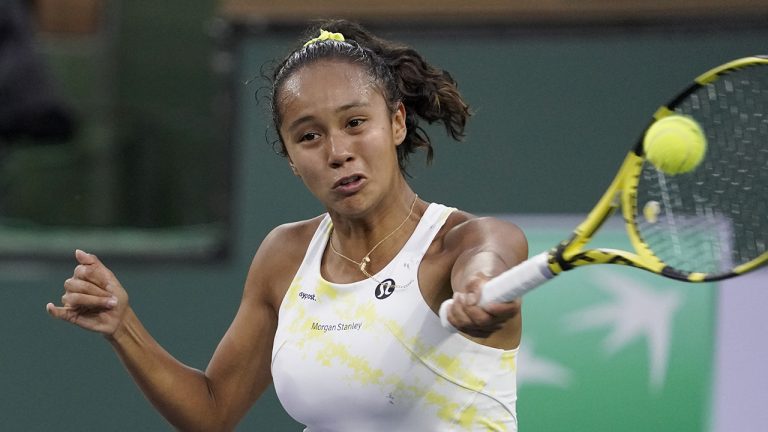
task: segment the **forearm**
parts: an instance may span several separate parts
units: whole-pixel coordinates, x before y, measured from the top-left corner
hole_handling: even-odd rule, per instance
[[[453,268],[451,279],[451,283],[455,292],[464,292],[469,290],[470,285],[483,282],[499,274],[511,266],[497,253],[489,250],[483,250],[481,251],[470,251],[460,256]]]
[[[269,383],[270,377],[271,344],[276,326],[276,312],[258,293],[245,296],[238,315],[217,349],[205,373],[186,366],[175,359],[153,339],[130,308],[127,293],[112,272],[101,263],[95,255],[78,250],[75,255],[79,264],[71,277],[65,281],[61,307],[48,302],[46,309],[51,316],[101,334],[110,342],[127,369],[148,399],[171,424],[182,430],[231,430]]]
[[[451,287],[453,291],[453,299],[441,313],[449,323],[467,335],[475,337],[479,343],[504,349],[512,349],[519,345],[521,330],[521,303],[520,299],[507,303],[483,302],[483,288],[488,281],[517,264],[527,256],[527,243],[523,234],[516,226],[491,218],[473,219],[451,231],[446,243],[448,247],[460,251],[451,269]]]
[[[147,398],[166,419],[178,429],[187,431],[198,430],[222,430],[218,418],[216,400],[209,381],[204,372],[186,366],[173,357],[155,341],[130,308],[126,313],[125,319],[120,329],[108,339],[128,371]]]

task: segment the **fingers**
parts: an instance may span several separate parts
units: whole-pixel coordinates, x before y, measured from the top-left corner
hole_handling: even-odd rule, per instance
[[[75,256],[78,263],[71,277],[64,282],[64,293],[61,298],[61,306],[50,303],[46,304],[46,312],[54,318],[66,321],[86,329],[108,335],[112,335],[120,323],[128,307],[128,296],[113,273],[99,261],[96,256],[77,249]]]
[[[107,297],[101,296],[96,296],[77,293],[70,293],[68,292],[63,295],[61,300],[63,306],[78,310],[108,309],[112,309],[116,307],[118,303],[117,297],[111,296]]]
[[[444,326],[449,327],[451,326],[469,335],[479,337],[486,337],[503,328],[508,321],[520,313],[521,303],[520,299],[507,303],[488,303],[481,301],[483,285],[487,282],[487,277],[477,277],[464,286],[464,292],[454,292],[452,300],[448,301],[441,313],[444,318]]]
[[[96,264],[100,262],[96,256],[83,251],[78,248],[75,252],[76,261],[81,264]]]
[[[483,306],[483,309],[487,311],[491,315],[498,317],[510,318],[520,313],[522,304],[522,299],[517,299],[513,301],[506,303],[490,303]]]
[[[77,279],[90,282],[104,290],[108,290],[108,285],[114,278],[112,272],[105,266],[101,262],[95,255],[87,253],[79,249],[75,251],[76,260],[80,264],[75,267],[73,274],[73,279]]]
[[[75,253],[76,259],[80,263],[73,272],[73,277],[66,280],[64,284],[65,292],[61,299],[63,306],[78,309],[111,309],[117,305],[117,298],[107,290],[108,283],[113,276],[109,270],[103,266],[96,256],[78,249]]]
[[[447,316],[449,323],[459,330],[472,336],[485,337],[500,329],[502,324],[505,320],[491,314],[477,304],[477,296],[473,293],[462,293],[456,292],[453,297],[453,301],[447,311]]]
[[[73,293],[84,294],[93,296],[108,297],[112,295],[107,291],[99,286],[83,278],[75,277],[67,279],[64,283],[65,293]]]
[[[58,318],[67,319],[71,314],[95,312],[113,309],[118,305],[118,297],[108,290],[109,283],[114,277],[110,271],[102,264],[95,255],[89,254],[80,250],[76,250],[75,255],[79,264],[75,269],[72,277],[64,282],[64,293],[61,298],[61,307],[57,307],[52,304],[46,305],[46,310],[53,316]]]

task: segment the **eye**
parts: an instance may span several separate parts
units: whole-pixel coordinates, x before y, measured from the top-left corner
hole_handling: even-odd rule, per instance
[[[302,142],[311,141],[315,139],[320,135],[314,132],[307,132],[309,133],[305,133],[299,137],[298,142]]]
[[[353,128],[355,128],[361,126],[365,121],[364,119],[360,118],[354,118],[356,119],[351,119],[348,123],[348,127]]]

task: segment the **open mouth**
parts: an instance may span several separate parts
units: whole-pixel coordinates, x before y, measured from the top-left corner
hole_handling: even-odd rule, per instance
[[[338,188],[348,186],[357,183],[363,178],[359,175],[353,175],[351,176],[345,177],[336,182],[335,186],[333,187]]]
[[[342,179],[339,183],[339,185],[343,186],[348,184],[353,183],[359,180],[360,178],[360,176],[352,176]]]

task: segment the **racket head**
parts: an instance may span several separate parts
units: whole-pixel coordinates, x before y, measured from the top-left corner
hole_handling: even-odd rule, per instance
[[[673,114],[681,114],[692,118],[701,126],[708,143],[704,159],[693,171],[675,175],[665,174],[644,158],[642,135],[635,146],[636,163],[626,164],[621,191],[622,211],[630,237],[639,258],[635,264],[672,278],[689,281],[707,281],[724,279],[756,269],[768,262],[768,57],[755,56],[732,61],[701,75],[685,90],[657,111],[652,122]]]

